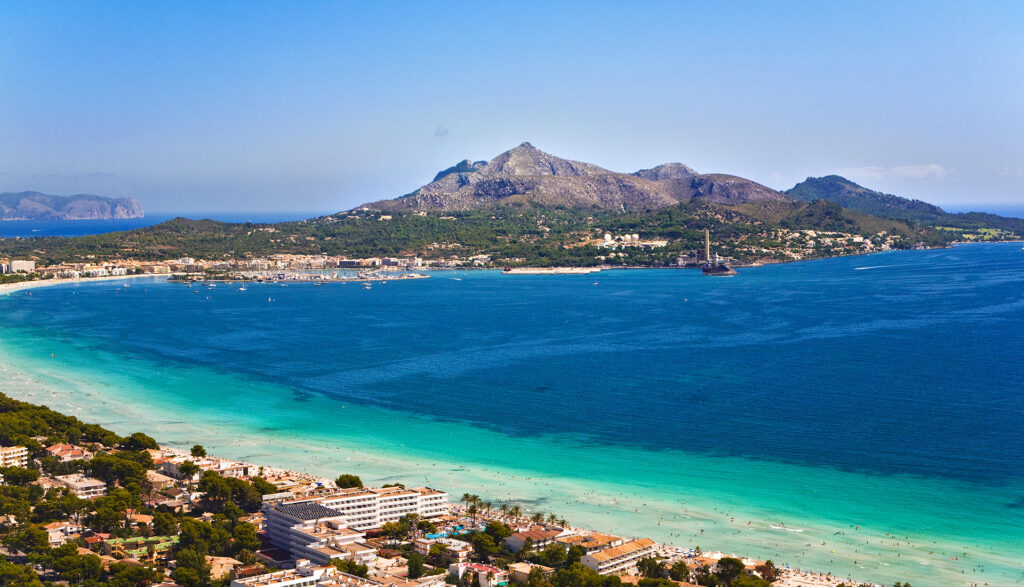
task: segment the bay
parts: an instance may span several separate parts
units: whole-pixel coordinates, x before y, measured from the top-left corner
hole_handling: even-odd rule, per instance
[[[683,270],[619,270],[584,276],[512,276],[490,271],[432,273],[431,279],[373,284],[372,290],[346,284],[200,288],[147,279],[44,288],[0,298],[0,360],[9,392],[128,432],[151,427],[159,441],[187,446],[198,441],[219,454],[333,475],[350,471],[378,481],[402,479],[557,513],[575,523],[692,546],[727,550],[880,582],[903,580],[924,584],[1018,584],[1024,576],[1024,419],[1024,250],[1009,242],[749,268],[733,278],[708,278]]]

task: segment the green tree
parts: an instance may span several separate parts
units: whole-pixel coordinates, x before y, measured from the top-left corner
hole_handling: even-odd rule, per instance
[[[408,575],[409,579],[416,579],[422,577],[425,571],[424,560],[418,553],[413,552],[408,555],[407,561]]]
[[[745,573],[731,582],[731,587],[771,587],[771,583],[761,578],[750,575],[745,575]]]
[[[537,554],[536,558],[540,564],[550,567],[559,567],[565,564],[567,555],[566,550],[559,544],[556,543],[548,545]]]
[[[164,536],[177,534],[177,521],[173,515],[165,512],[155,512],[153,519],[153,530],[156,535]]]
[[[661,577],[664,571],[664,564],[652,557],[644,557],[637,564],[638,571],[644,578],[657,578]]]
[[[583,549],[579,546],[574,544],[569,547],[566,553],[566,557],[565,564],[570,565],[577,563],[579,563],[582,557],[585,553]]]
[[[39,579],[34,570],[30,566],[10,563],[0,557],[0,585],[7,587],[43,587],[43,583]]]
[[[487,557],[496,554],[499,550],[499,548],[492,536],[483,532],[478,532],[471,537],[471,541],[477,554],[482,557]]]
[[[49,540],[48,533],[44,530],[35,526],[23,526],[10,534],[3,539],[5,544],[16,549],[28,552],[45,552],[49,547]]]
[[[537,566],[531,568],[530,572],[527,579],[527,587],[554,587],[548,579],[544,572]]]
[[[206,457],[207,453],[205,449],[202,445],[196,443],[191,449],[190,453],[192,457],[199,458]]]
[[[333,559],[331,562],[339,571],[365,578],[368,573],[368,566],[364,564],[360,564],[355,561],[337,559]]]
[[[690,570],[685,561],[679,560],[672,564],[669,570],[669,577],[675,581],[686,582],[689,578]]]
[[[717,562],[717,572],[715,573],[720,580],[725,583],[731,585],[731,583],[743,573],[745,566],[741,560],[731,557],[724,557]]]
[[[262,495],[272,494],[278,492],[278,488],[261,477],[257,476],[252,479],[252,486]]]
[[[555,587],[619,587],[622,581],[616,576],[604,576],[589,568],[580,563],[575,563],[564,568],[556,572],[552,577],[551,581]]]
[[[674,581],[663,578],[644,578],[637,582],[638,587],[679,587]]]
[[[254,525],[246,523],[239,523],[233,528],[232,535],[234,539],[234,547],[236,552],[243,550],[256,551],[260,549],[261,544]]]
[[[148,449],[158,449],[159,447],[158,443],[151,437],[141,432],[137,432],[132,434],[123,441],[121,446],[127,450],[134,451],[140,451]]]
[[[496,543],[512,535],[512,529],[507,525],[498,521],[492,521],[485,526],[484,531],[494,539]]]
[[[363,483],[359,477],[353,474],[340,474],[335,481],[336,485],[340,488],[359,488],[363,487]]]
[[[24,486],[39,479],[39,472],[33,469],[24,468],[15,466],[10,467],[4,467],[0,468],[0,474],[3,478],[5,483],[9,485],[20,486]]]
[[[186,587],[197,587],[208,584],[210,577],[210,566],[206,563],[205,556],[200,552],[191,548],[181,548],[176,555],[176,567],[171,576],[177,582]]]
[[[191,478],[199,472],[199,468],[194,462],[190,461],[185,461],[178,465],[178,471],[182,478],[189,479]]]

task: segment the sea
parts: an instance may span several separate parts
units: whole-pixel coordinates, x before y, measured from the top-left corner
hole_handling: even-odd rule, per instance
[[[330,476],[353,472],[369,483],[400,482],[446,489],[455,500],[465,492],[565,518],[573,524],[628,536],[647,536],[682,547],[739,554],[884,585],[1018,585],[1024,582],[1024,251],[1020,242],[897,252],[744,268],[734,277],[704,277],[692,270],[615,270],[585,275],[506,275],[499,271],[435,271],[428,279],[359,283],[188,286],[153,277],[46,287],[0,295],[0,369],[5,393],[128,433],[141,429],[170,446],[202,444],[213,454]]]

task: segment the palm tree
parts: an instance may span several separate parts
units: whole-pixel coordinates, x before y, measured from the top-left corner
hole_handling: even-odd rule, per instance
[[[552,524],[556,524],[558,521],[558,516],[553,513],[550,513],[547,517],[547,519],[548,523]]]
[[[499,509],[503,515],[507,515],[509,511],[509,507],[507,503],[502,503],[499,507]]]
[[[568,526],[568,523],[566,519],[565,518],[561,518],[558,523],[559,525],[563,527],[563,528]]]
[[[515,518],[519,518],[522,513],[522,507],[517,504],[509,507],[509,514]]]
[[[492,502],[487,501],[482,503],[482,508],[487,511],[491,510],[493,505]]]
[[[544,520],[544,514],[541,512],[537,512],[532,515],[530,519],[535,523],[542,523]]]
[[[468,505],[472,500],[474,496],[468,493],[464,493],[459,501]]]

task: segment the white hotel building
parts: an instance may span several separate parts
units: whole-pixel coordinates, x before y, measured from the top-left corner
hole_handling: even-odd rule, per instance
[[[415,513],[426,519],[438,517],[447,514],[447,493],[426,487],[416,488],[388,487],[390,488],[360,488],[338,489],[313,497],[288,499],[279,503],[287,504],[314,502],[332,510],[344,517],[346,527],[358,530],[366,530],[382,527],[384,523],[395,522],[406,514]]]
[[[333,559],[353,560],[363,563],[376,559],[375,550],[361,542],[364,530],[381,527],[385,523],[396,521],[406,514],[415,513],[426,519],[444,515],[447,511],[447,494],[430,488],[407,489],[395,487],[382,489],[358,488],[336,490],[325,496],[294,499],[264,505],[263,512],[265,519],[264,528],[270,541],[277,547],[287,552],[292,559],[308,559],[317,564],[327,564]]]

